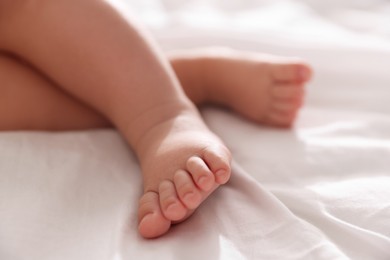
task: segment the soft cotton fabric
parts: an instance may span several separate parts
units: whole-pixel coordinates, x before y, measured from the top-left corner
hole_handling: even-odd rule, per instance
[[[315,72],[314,79],[307,89],[307,101],[295,126],[289,130],[256,125],[228,111],[216,108],[205,108],[202,112],[208,124],[227,144],[234,156],[233,174],[230,182],[212,195],[187,222],[172,228],[166,236],[152,240],[145,240],[138,235],[136,215],[137,201],[142,192],[140,169],[131,150],[115,130],[98,130],[56,133],[42,132],[0,132],[0,259],[9,260],[29,259],[50,260],[70,259],[74,260],[185,259],[390,259],[390,18],[390,3],[384,0],[370,1],[242,1],[186,1],[160,0],[140,1],[132,0],[127,4],[137,12],[156,37],[165,50],[222,44],[240,49],[303,57],[313,64]]]

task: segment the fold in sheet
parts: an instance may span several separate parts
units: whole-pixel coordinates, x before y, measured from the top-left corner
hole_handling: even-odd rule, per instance
[[[215,192],[188,221],[174,227],[166,236],[152,240],[142,239],[137,232],[137,201],[142,191],[140,169],[132,152],[124,140],[113,130],[59,133],[37,132],[0,132],[0,260],[30,259],[49,260],[63,260],[194,259],[390,259],[390,121],[389,88],[390,48],[388,19],[389,1],[338,1],[337,5],[327,1],[178,1],[164,0],[128,1],[150,28],[164,49],[186,48],[213,45],[224,45],[246,50],[270,52],[276,54],[301,56],[314,65],[315,77],[308,87],[306,104],[292,130],[285,130],[256,125],[230,112],[214,108],[203,109],[203,114],[210,127],[227,143],[235,159],[233,175],[229,183]],[[363,24],[361,17],[372,17]]]

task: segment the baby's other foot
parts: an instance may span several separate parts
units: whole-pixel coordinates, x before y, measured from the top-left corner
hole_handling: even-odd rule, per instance
[[[167,232],[172,224],[178,223],[188,218],[201,203],[217,188],[229,180],[231,170],[230,166],[231,156],[229,151],[218,137],[213,134],[204,124],[197,111],[193,110],[180,111],[173,117],[160,122],[145,134],[138,146],[137,153],[141,163],[144,183],[144,193],[139,202],[138,218],[139,222],[139,233],[146,238],[152,238],[160,236]]]
[[[312,68],[300,59],[262,54],[251,52],[237,51],[225,48],[211,48],[209,49],[195,50],[192,57],[198,57],[198,61],[202,63],[202,84],[203,102],[216,103],[229,107],[246,117],[257,122],[270,125],[286,127],[291,126],[295,119],[299,108],[303,105],[304,91],[304,86],[310,79],[312,75]]]

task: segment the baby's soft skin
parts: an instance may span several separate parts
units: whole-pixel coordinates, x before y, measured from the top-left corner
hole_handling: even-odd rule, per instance
[[[17,1],[1,1],[0,6],[0,72],[0,84],[3,95],[0,104],[0,130],[27,129],[64,130],[114,126],[119,130],[136,153],[142,168],[144,192],[140,199],[138,214],[140,235],[149,238],[161,236],[168,231],[172,223],[178,223],[188,218],[199,205],[217,188],[228,181],[231,173],[231,154],[223,143],[204,123],[195,105],[210,103],[225,106],[258,123],[284,127],[292,125],[303,100],[304,85],[311,77],[311,68],[300,60],[254,53],[215,48],[190,51],[180,51],[165,55],[128,14],[122,13],[107,1],[91,0],[68,0],[46,1],[21,0]]]

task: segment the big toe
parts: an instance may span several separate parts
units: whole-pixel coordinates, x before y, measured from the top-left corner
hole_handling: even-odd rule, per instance
[[[155,192],[149,191],[144,194],[139,201],[139,205],[138,214],[139,224],[138,228],[141,235],[146,238],[152,238],[157,237],[167,232],[171,225],[171,221],[166,219],[163,214],[160,208],[159,201],[159,195]]]

